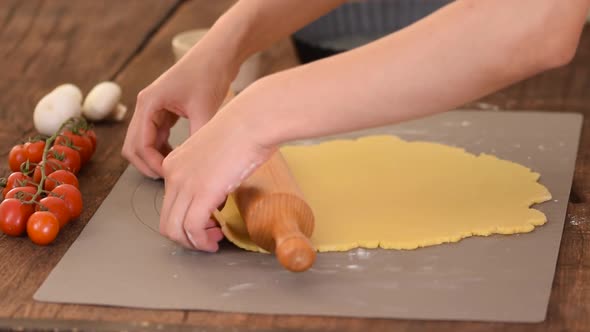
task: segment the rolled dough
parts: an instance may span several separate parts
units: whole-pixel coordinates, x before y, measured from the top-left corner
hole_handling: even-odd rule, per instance
[[[314,211],[316,222],[312,242],[318,251],[343,251],[358,247],[396,249],[411,249],[457,241],[473,235],[509,234],[529,232],[546,222],[545,214],[529,206],[552,199],[549,191],[537,181],[540,175],[519,164],[485,154],[477,156],[455,147],[429,142],[408,142],[394,136],[384,135],[364,137],[354,140],[336,140],[310,146],[285,146],[281,150],[306,199]],[[231,196],[220,217],[223,231],[228,239],[243,249],[265,252],[249,240],[246,228]]]

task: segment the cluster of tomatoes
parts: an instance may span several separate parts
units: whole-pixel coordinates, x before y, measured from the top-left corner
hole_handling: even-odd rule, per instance
[[[9,153],[9,166],[12,172],[7,178],[0,179],[0,186],[5,187],[2,191],[3,200],[0,204],[0,230],[7,235],[17,237],[27,234],[33,243],[40,245],[46,245],[53,242],[61,229],[72,220],[78,218],[82,211],[82,196],[79,190],[79,183],[76,175],[85,164],[90,160],[96,149],[96,134],[83,119],[72,119],[65,123],[58,133],[48,138],[35,138],[26,143],[14,146]]]

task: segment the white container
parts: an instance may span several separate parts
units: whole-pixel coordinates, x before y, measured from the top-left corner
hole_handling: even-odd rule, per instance
[[[255,53],[242,64],[235,80],[232,82],[231,87],[232,91],[239,92],[245,89],[249,85],[260,77],[261,73],[261,53]],[[183,32],[175,36],[172,41],[172,47],[176,62],[189,51],[191,47],[195,45],[208,31],[208,29],[197,29]]]

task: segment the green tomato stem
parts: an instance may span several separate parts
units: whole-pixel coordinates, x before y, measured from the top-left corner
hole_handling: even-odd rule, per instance
[[[29,201],[34,203],[39,197],[42,193],[46,192],[44,189],[44,184],[47,178],[45,170],[45,165],[47,161],[47,156],[50,149],[53,145],[54,141],[59,137],[61,133],[64,128],[72,123],[76,123],[76,118],[71,118],[63,123],[55,134],[46,139],[43,153],[41,162],[37,165],[40,165],[41,178],[37,186],[37,191]]]

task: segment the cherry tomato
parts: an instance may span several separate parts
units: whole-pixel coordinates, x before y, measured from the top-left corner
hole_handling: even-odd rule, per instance
[[[44,164],[45,176],[47,176],[52,173],[58,170],[65,169],[68,167],[61,161],[53,158],[50,158],[46,160]],[[41,170],[41,165],[37,165],[35,168],[33,175],[33,182],[38,183],[40,182],[42,177]]]
[[[79,132],[82,136],[87,136],[91,141],[93,145],[92,153],[93,151],[93,154],[96,150],[97,144],[97,137],[95,131],[92,129],[80,129]]]
[[[80,169],[81,163],[80,155],[77,151],[70,147],[62,145],[54,145],[49,151],[48,157],[51,158],[56,159],[60,161],[65,165],[67,170],[69,170],[74,173],[78,173]]]
[[[35,185],[32,181],[32,179],[21,172],[13,172],[7,179],[6,181],[6,185],[2,192],[4,197],[6,197],[7,193],[14,188],[19,187],[31,186],[35,186]]]
[[[59,222],[55,215],[50,212],[46,211],[39,211],[34,213],[30,216],[28,220],[26,229],[28,235],[32,242],[38,245],[47,245],[53,242],[57,236],[59,232]]]
[[[17,187],[12,189],[5,195],[4,199],[15,198],[24,201],[30,201],[37,192],[38,188],[29,186],[25,186],[27,187]]]
[[[65,130],[57,137],[55,141],[55,145],[60,145],[73,146],[79,152],[81,159],[81,164],[84,165],[92,156],[93,147],[91,139],[89,137],[76,134],[70,130]]]
[[[25,204],[17,199],[5,199],[0,205],[0,229],[4,233],[10,236],[20,236],[24,234],[27,226],[27,221],[34,211],[33,204]]]
[[[48,211],[52,213],[56,217],[59,222],[59,227],[61,228],[69,222],[71,218],[70,212],[64,200],[60,198],[53,196],[49,196],[42,199],[36,207],[36,211]]]
[[[45,141],[41,140],[38,141],[28,142],[24,144],[24,147],[26,151],[28,156],[28,160],[32,163],[39,163],[42,159],[43,154],[45,147]]]
[[[72,172],[65,170],[58,170],[48,175],[44,184],[44,189],[48,191],[52,191],[56,187],[61,184],[70,184],[79,189],[79,183],[77,177]]]
[[[11,150],[9,153],[9,165],[10,169],[14,172],[20,171],[20,167],[22,163],[27,161],[28,157],[29,157],[27,151],[24,146],[25,145],[20,144],[22,145],[15,145]]]
[[[78,218],[81,214],[83,206],[82,196],[79,190],[75,186],[68,184],[62,184],[53,189],[52,193],[63,199],[66,203],[71,215],[71,218],[74,219]]]

